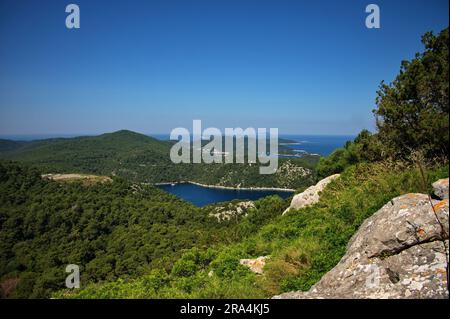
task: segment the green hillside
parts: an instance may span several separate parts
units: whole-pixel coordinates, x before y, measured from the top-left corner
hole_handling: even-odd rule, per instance
[[[8,152],[16,150],[26,144],[27,144],[27,142],[23,142],[15,141],[10,140],[0,139],[0,153],[3,152]]]
[[[134,184],[115,177],[112,182],[85,184],[81,181],[57,182],[41,178],[41,171],[22,164],[0,161],[0,288],[6,283],[14,283],[14,293],[7,293],[8,297],[49,297],[51,293],[64,288],[65,266],[71,263],[83,265],[83,284],[121,278],[131,278],[145,274],[154,269],[170,269],[185,250],[195,246],[202,249],[221,243],[228,243],[236,239],[236,221],[219,223],[216,218],[208,216],[214,211],[214,206],[199,208],[151,186]],[[276,196],[256,202],[259,213],[269,217],[285,208],[289,203]],[[256,222],[262,225],[270,222],[268,218]]]
[[[136,182],[154,183],[184,181],[188,180],[206,184],[248,187],[252,186],[267,187],[302,188],[311,184],[315,177],[313,169],[318,161],[318,156],[305,156],[304,158],[280,159],[281,170],[276,174],[270,175],[260,175],[258,165],[238,164],[173,164],[170,159],[170,147],[174,145],[172,141],[162,141],[134,132],[123,130],[96,136],[50,139],[27,142],[18,142],[2,140],[0,144],[0,158],[19,161],[39,167],[46,173],[86,173],[122,177],[128,180]],[[301,167],[308,168],[307,174],[299,175],[297,171]]]
[[[32,163],[48,170],[60,172],[85,172],[105,174],[113,174],[118,169],[126,163],[131,162],[147,161],[149,164],[164,161],[169,153],[170,145],[168,142],[162,142],[147,136],[126,130],[103,134],[99,136],[95,136],[39,140],[24,143],[20,146],[7,151],[2,152],[1,157],[8,159],[13,159],[28,163]]]

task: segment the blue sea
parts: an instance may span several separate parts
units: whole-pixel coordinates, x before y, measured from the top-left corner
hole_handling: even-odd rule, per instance
[[[298,153],[300,156],[302,153],[317,154],[323,156],[327,156],[331,154],[335,149],[343,147],[347,141],[351,141],[357,136],[353,135],[280,135],[279,138],[289,140],[293,143],[283,144],[285,143],[279,143],[291,149],[294,153]],[[157,139],[162,140],[169,140],[169,134],[153,134],[149,135]]]
[[[343,147],[347,141],[351,141],[357,136],[349,135],[281,135],[280,138],[281,138],[293,141],[293,143],[286,144],[280,143],[289,148],[295,152],[302,153],[317,154],[323,156],[327,156],[331,154],[335,149]]]

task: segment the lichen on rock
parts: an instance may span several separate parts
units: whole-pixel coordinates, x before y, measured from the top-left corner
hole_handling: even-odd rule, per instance
[[[448,255],[449,207],[448,199],[430,201],[428,196],[423,194],[407,194],[395,198],[386,204],[378,211],[364,222],[348,244],[346,254],[335,267],[323,276],[319,282],[306,292],[292,292],[273,297],[277,299],[296,298],[302,299],[311,298],[449,298],[447,286]]]

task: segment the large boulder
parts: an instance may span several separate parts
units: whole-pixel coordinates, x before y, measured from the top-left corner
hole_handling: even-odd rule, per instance
[[[433,190],[434,188],[434,193],[438,198],[443,199],[448,199],[449,197],[449,178],[445,178],[447,179],[441,179],[432,184]]]
[[[334,180],[340,176],[340,174],[335,174],[325,178],[320,181],[315,185],[308,188],[305,191],[294,196],[289,207],[283,212],[283,215],[287,213],[291,209],[300,209],[318,202],[320,198],[320,194],[330,182]]]
[[[337,266],[323,276],[321,280],[307,292],[295,292],[287,293],[274,297],[279,299],[294,298],[449,298],[449,293],[447,288],[449,213],[449,206],[448,199],[440,200],[432,200],[432,207],[428,196],[423,194],[406,194],[392,200],[364,222],[348,244],[346,253]]]

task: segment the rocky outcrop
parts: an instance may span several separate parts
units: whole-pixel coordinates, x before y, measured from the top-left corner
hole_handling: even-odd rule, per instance
[[[241,259],[239,264],[249,267],[251,271],[257,274],[263,274],[263,269],[266,263],[266,260],[270,257],[266,256],[262,256],[255,259]]]
[[[212,213],[211,212],[209,216],[217,218],[217,222],[227,221],[247,215],[250,210],[255,208],[255,204],[251,201],[243,201],[245,202],[234,203],[230,203],[225,206],[216,207]]]
[[[432,186],[434,190],[435,195],[439,198],[444,199],[448,199],[449,197],[449,178],[445,178],[447,179],[441,179],[432,184]]]
[[[81,181],[83,184],[88,185],[99,183],[112,182],[111,178],[107,176],[103,176],[86,174],[80,174],[73,173],[69,174],[45,174],[41,175],[42,178],[59,182],[68,182]]]
[[[337,174],[326,177],[317,183],[317,184],[306,189],[305,191],[294,196],[289,207],[283,212],[283,215],[287,213],[290,209],[300,209],[307,206],[314,204],[318,202],[320,198],[320,194],[330,182],[338,178],[341,174]]]
[[[295,292],[287,293],[274,297],[278,299],[291,298],[305,299],[310,298],[449,298],[447,286],[448,257],[449,207],[448,198],[437,200],[432,200],[432,207],[428,195],[420,194],[406,194],[392,200],[364,222],[348,244],[346,254],[334,268],[323,276],[321,280],[307,292]]]

